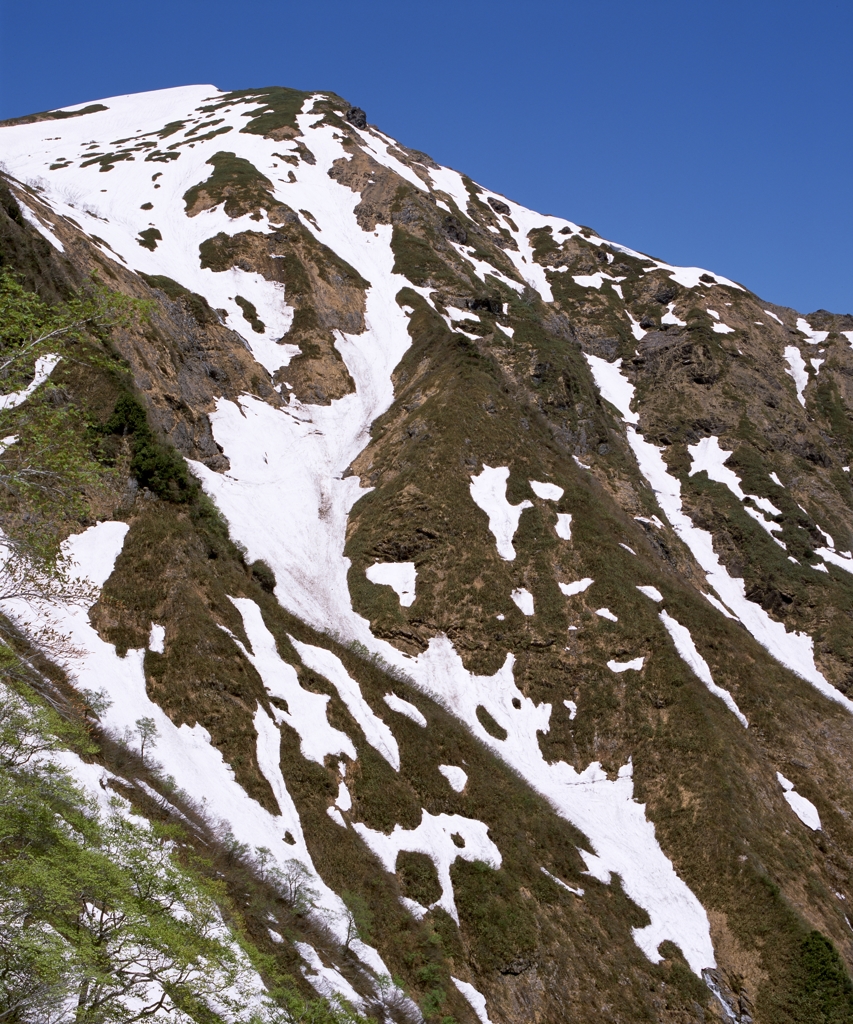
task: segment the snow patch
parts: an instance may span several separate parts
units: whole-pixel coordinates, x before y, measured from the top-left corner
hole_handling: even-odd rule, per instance
[[[386,693],[383,698],[386,704],[393,710],[403,715],[422,727],[426,727],[428,723],[425,717],[416,706],[392,693]]]
[[[542,499],[556,501],[560,499],[564,493],[564,489],[552,483],[535,481],[531,480],[529,483],[536,496]]]
[[[447,780],[451,787],[456,792],[461,792],[465,787],[468,778],[467,774],[461,767],[448,765],[439,765],[438,770]]]
[[[614,660],[607,661],[607,667],[616,674],[630,670],[638,671],[642,670],[644,663],[644,657],[638,657],[634,659],[626,662],[618,662]]]
[[[688,629],[675,620],[665,611],[661,611],[659,617],[672,638],[679,655],[712,694],[720,698],[745,728],[748,728],[748,721],[742,713],[731,695],[728,691],[714,683],[711,673],[706,661],[699,653]]]
[[[492,1024],[487,1012],[487,1006],[485,997],[471,984],[451,976],[451,980],[470,1005],[481,1024]]]
[[[663,596],[659,590],[653,586],[649,585],[645,585],[641,586],[637,586],[636,589],[652,600],[659,603],[663,600]]]
[[[603,607],[596,610],[595,614],[610,621],[614,622],[618,622],[618,617],[607,608]]]
[[[503,560],[511,561],[515,559],[516,554],[512,541],[518,526],[521,514],[527,508],[533,507],[532,501],[526,500],[515,506],[511,505],[506,498],[506,487],[510,472],[508,467],[498,467],[494,468],[484,465],[482,472],[477,476],[471,476],[470,491],[473,500],[488,516],[490,529],[495,537],[498,553]]]
[[[818,811],[814,804],[806,798],[796,792],[793,783],[777,771],[776,777],[782,787],[784,798],[802,823],[814,831],[822,830],[821,822]]]
[[[152,623],[149,635],[148,649],[154,653],[163,654],[165,650],[165,626]]]
[[[459,919],[454,897],[450,871],[450,867],[457,858],[469,861],[482,861],[497,869],[503,863],[500,851],[488,836],[488,828],[483,822],[458,815],[439,814],[435,816],[423,809],[421,823],[414,829],[404,829],[397,823],[390,835],[370,829],[361,822],[353,826],[387,871],[395,873],[397,857],[402,851],[422,853],[429,857],[435,865],[442,891],[441,896],[430,906],[443,908],[458,925]],[[454,841],[454,835],[463,841],[461,846]]]
[[[290,640],[305,665],[331,682],[349,711],[364,733],[368,743],[398,772],[400,767],[400,758],[398,744],[387,724],[375,714],[363,696],[359,685],[349,674],[340,659],[331,651],[301,642],[290,636]]]
[[[555,532],[559,538],[567,541],[571,540],[571,529],[572,515],[568,513],[557,513],[557,522],[555,528]]]
[[[534,603],[533,596],[529,591],[524,588],[519,588],[512,591],[511,598],[524,615],[531,616],[534,614]]]
[[[568,584],[562,583],[558,583],[559,588],[565,596],[572,596],[581,593],[588,589],[595,581],[591,578],[586,578]]]
[[[376,563],[366,569],[366,577],[375,584],[389,586],[397,593],[401,606],[408,607],[414,603],[415,597],[416,575],[417,571],[413,562],[404,562],[400,563]]]
[[[805,408],[806,403],[804,396],[804,392],[808,382],[808,376],[803,358],[799,350],[796,346],[786,346],[784,350],[784,356],[789,366],[785,371],[794,381],[799,402]]]
[[[59,356],[52,354],[38,357],[35,362],[34,378],[27,387],[19,391],[0,396],[0,411],[6,411],[16,408],[25,402],[29,396],[37,390],[50,376],[60,360]],[[11,443],[9,437],[3,441]]]

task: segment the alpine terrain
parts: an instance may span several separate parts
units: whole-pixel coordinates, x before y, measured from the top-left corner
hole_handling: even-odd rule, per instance
[[[0,1021],[54,1024],[164,1020],[196,1024],[372,1021],[503,1024],[740,1022],[806,1024],[853,1023],[853,316],[776,307],[712,271],[674,266],[600,237],[593,229],[531,211],[388,137],[338,95],[273,88],[231,92],[197,86],[115,98],[4,122],[0,134]]]

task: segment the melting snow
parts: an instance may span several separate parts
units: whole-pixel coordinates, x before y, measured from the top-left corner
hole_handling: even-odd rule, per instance
[[[362,730],[369,744],[380,753],[397,772],[401,768],[398,744],[387,724],[375,714],[363,696],[357,682],[351,677],[338,657],[332,651],[300,642],[290,636],[291,642],[305,665],[331,682],[349,711]]]
[[[0,412],[16,408],[25,402],[30,395],[48,379],[60,360],[58,355],[45,355],[37,358],[35,364],[34,377],[31,383],[25,388],[19,391],[0,396]],[[3,441],[11,443],[9,437]]]
[[[630,405],[633,398],[634,388],[621,371],[622,363],[621,357],[611,364],[602,358],[591,355],[585,354],[586,359],[590,366],[596,383],[603,398],[612,404],[621,414],[624,420],[628,423],[635,424],[639,422],[639,414],[630,410]]]
[[[570,721],[575,719],[577,712],[577,705],[575,701],[569,700],[564,700],[563,702],[565,707],[569,710],[569,717]]]
[[[784,350],[784,354],[785,358],[788,363],[788,368],[785,372],[794,379],[798,399],[801,405],[805,407],[804,391],[808,382],[808,375],[806,371],[805,363],[798,348],[794,346],[787,346]]]
[[[165,649],[165,627],[157,624],[152,624],[150,630],[148,647],[153,653],[163,654]]]
[[[707,663],[697,650],[689,630],[674,619],[665,611],[661,611],[659,617],[672,638],[679,655],[703,683],[711,693],[720,698],[738,719],[744,727],[748,729],[748,721],[742,713],[731,695],[728,691],[714,683],[710,670]]]
[[[542,499],[556,501],[560,499],[564,493],[564,489],[552,483],[534,481],[530,480],[529,483],[536,496]]]
[[[622,673],[629,670],[633,670],[637,671],[642,670],[644,663],[644,657],[638,657],[634,659],[626,662],[618,662],[614,660],[607,661],[607,667],[615,673]]]
[[[815,831],[821,830],[821,823],[817,809],[813,803],[795,791],[794,784],[780,773],[776,772],[777,779],[782,787],[784,797],[796,815],[806,826]]]
[[[674,302],[668,305],[666,314],[661,317],[661,323],[664,324],[680,326],[686,326],[686,321],[681,320],[674,312],[675,304]]]
[[[459,991],[465,998],[471,1006],[476,1016],[481,1024],[492,1024],[487,1013],[487,1006],[485,997],[471,984],[451,976],[451,979]]]
[[[501,866],[502,858],[499,850],[488,836],[488,828],[483,822],[457,815],[440,814],[435,816],[423,809],[421,823],[414,829],[404,830],[398,823],[389,836],[371,829],[359,822],[353,826],[388,871],[395,872],[398,854],[403,851],[424,853],[435,865],[442,891],[441,896],[431,906],[440,906],[459,924],[450,873],[451,864],[458,858],[470,861],[482,861],[496,868]],[[463,845],[458,847],[453,836],[461,838]]]
[[[565,596],[572,596],[581,593],[588,589],[595,581],[591,578],[586,578],[568,584],[562,583],[558,583],[559,588]]]
[[[366,573],[367,578],[375,584],[389,586],[397,593],[402,607],[410,607],[415,600],[416,570],[414,562],[404,562],[402,563],[377,563],[367,568]]]
[[[567,513],[557,513],[557,523],[555,527],[555,531],[558,537],[567,541],[571,540],[571,529],[572,515]]]
[[[327,716],[328,695],[316,693],[301,686],[295,668],[282,660],[278,653],[275,639],[264,623],[260,609],[253,600],[232,597],[232,602],[240,613],[245,631],[251,647],[251,652],[229,630],[229,635],[259,674],[269,695],[286,703],[287,712],[272,704],[273,713],[278,723],[286,723],[299,734],[301,754],[308,759],[323,765],[326,755],[344,754],[355,761],[357,754],[353,742],[347,735],[329,724]]]
[[[618,620],[617,616],[612,613],[608,608],[604,607],[596,610],[595,614],[601,617],[613,622],[617,622]]]
[[[663,596],[659,590],[653,586],[649,585],[644,586],[637,586],[636,589],[655,602],[660,602],[663,600]]]
[[[797,330],[806,336],[807,343],[812,345],[823,344],[828,337],[829,331],[817,331],[813,330],[808,322],[802,318],[798,318],[796,324]]]
[[[302,972],[321,997],[332,998],[337,995],[343,997],[359,1010],[364,1009],[364,1001],[352,986],[335,968],[325,966],[316,950],[309,944],[302,942],[294,942],[295,947],[305,962]]]
[[[522,513],[527,508],[533,507],[532,502],[525,500],[515,506],[511,505],[506,498],[506,487],[510,470],[506,467],[494,468],[484,465],[482,472],[477,476],[472,476],[470,484],[470,492],[474,501],[488,516],[490,529],[495,537],[498,554],[505,560],[511,561],[515,559],[516,554],[512,541]]]
[[[770,479],[779,487],[784,487],[784,486],[775,471],[769,474]]]
[[[448,765],[439,765],[438,770],[447,780],[453,790],[460,793],[465,787],[468,778],[467,774],[461,767]]]
[[[523,588],[512,590],[511,598],[525,616],[530,616],[534,614],[534,604],[533,595],[527,590]]]
[[[421,712],[416,706],[392,693],[384,694],[384,701],[391,709],[403,715],[422,727],[427,727],[427,720]]]
[[[27,221],[56,249],[62,253],[66,252],[63,244],[51,230],[47,228],[33,211],[16,195],[15,197],[22,214]]]
[[[581,888],[575,888],[570,886],[554,875],[545,868],[541,866],[540,870],[544,874],[556,884],[571,893],[577,896],[583,896],[585,891]]]

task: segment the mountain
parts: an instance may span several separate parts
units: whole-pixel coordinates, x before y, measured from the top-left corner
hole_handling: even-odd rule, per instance
[[[129,875],[160,852],[178,893],[210,893],[221,952],[165,962],[97,1006],[93,969],[75,944],[107,897],[70,895],[60,911],[5,912],[2,948],[14,959],[37,925],[84,959],[51,985],[57,1020],[132,1020],[141,1009],[169,1020],[423,1019],[429,1022],[853,1022],[853,487],[853,316],[779,308],[712,271],[674,266],[600,237],[592,229],[531,211],[388,137],[337,95],[272,88],[227,93],[197,86],[122,97],[7,122],[0,129],[4,353],[1,448],[6,579],[31,581],[2,591],[8,721],[28,721],[39,752],[5,771],[53,815],[67,813],[33,782],[32,764],[63,772],[81,815],[105,830],[99,850]],[[203,913],[180,896],[156,904],[169,927]],[[39,562],[26,543],[34,530],[61,542],[62,559]],[[6,863],[42,864],[21,837],[4,846]],[[37,1000],[19,998],[16,1020],[48,1020]],[[105,947],[100,986],[119,976],[119,953]],[[171,945],[140,931],[131,958]],[[127,887],[148,923],[154,896]],[[133,827],[136,839],[116,848],[108,836]]]

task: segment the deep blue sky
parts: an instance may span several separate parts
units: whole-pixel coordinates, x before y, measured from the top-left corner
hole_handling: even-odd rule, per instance
[[[0,118],[126,93],[194,82],[236,89],[270,84],[333,90],[366,109],[370,121],[402,141],[533,208],[589,224],[605,236],[677,263],[705,266],[748,285],[766,299],[807,312],[820,308],[853,313],[853,5],[850,1],[700,0],[434,0],[416,5],[402,0],[276,0],[145,0],[6,1],[0,36]]]

